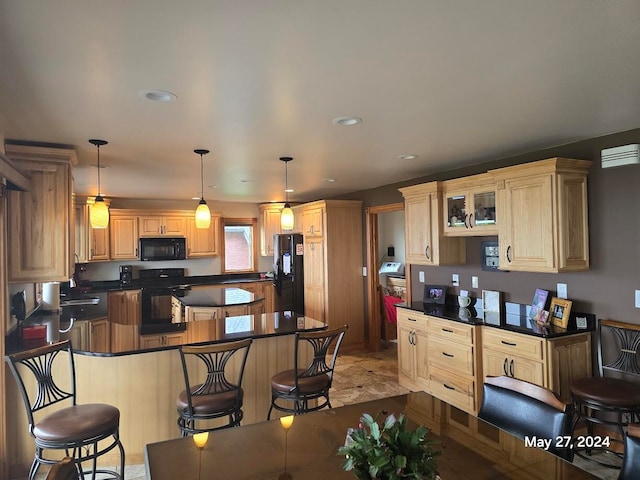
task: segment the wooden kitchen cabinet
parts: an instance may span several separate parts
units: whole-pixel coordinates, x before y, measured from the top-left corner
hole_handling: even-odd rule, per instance
[[[7,214],[8,218],[8,280],[14,282],[68,281],[73,272],[74,259],[75,223],[72,197],[73,183],[71,167],[77,163],[75,150],[6,144],[5,148],[7,157],[13,162],[18,170],[30,179],[30,191],[9,190]]]
[[[176,332],[164,334],[150,335],[140,335],[140,349],[147,349],[164,347],[169,346],[177,346],[185,344],[187,340],[187,336],[186,332]]]
[[[74,202],[75,220],[75,225],[74,229],[75,237],[75,259],[76,263],[84,263],[94,261],[106,261],[110,260],[110,228],[100,229],[91,228],[90,221],[90,204],[86,197],[76,197]]]
[[[134,215],[128,215],[122,211],[112,211],[110,222],[110,255],[112,260],[125,260],[138,259],[138,218]]]
[[[562,158],[552,158],[535,162],[489,171],[496,179],[498,197],[500,269],[505,270],[554,273],[589,270],[589,236],[588,225],[587,180],[588,169],[592,162],[588,161]]]
[[[139,233],[141,237],[149,236],[152,237],[162,236],[173,237],[185,237],[187,232],[187,219],[183,216],[165,216],[154,215],[150,216],[139,216]]]
[[[91,320],[89,328],[90,328],[89,336],[90,344],[90,352],[110,353],[111,349],[110,326],[108,318],[103,318],[101,319]]]
[[[421,313],[399,308],[397,312],[398,363],[399,373],[398,380],[400,385],[415,391],[420,390],[429,391],[428,343],[427,317]]]
[[[496,180],[491,174],[480,174],[460,178],[443,182],[443,227],[445,236],[475,236],[498,235],[496,204]]]
[[[186,217],[186,223],[187,227],[186,234],[187,258],[211,257],[220,255],[221,231],[221,214],[211,212],[211,223],[209,229],[202,229],[196,228],[195,221],[195,216]]]
[[[331,328],[337,328],[347,324],[348,328],[341,349],[364,348],[364,309],[362,264],[362,202],[349,200],[321,200],[293,207],[295,212],[301,212],[303,217],[304,251],[305,315],[324,322]]]
[[[398,189],[404,196],[405,210],[405,257],[407,263],[426,265],[441,265],[464,264],[466,260],[466,247],[464,238],[445,237],[442,233],[442,189],[441,182],[431,182]]]
[[[282,233],[280,218],[282,209],[284,208],[284,203],[259,204],[260,218],[260,240],[261,256],[273,256],[274,250],[273,236]]]
[[[129,351],[136,351],[139,347],[139,326],[141,322],[141,290],[137,289],[135,290],[112,291],[108,293],[108,315],[111,332],[111,350],[113,353]]]

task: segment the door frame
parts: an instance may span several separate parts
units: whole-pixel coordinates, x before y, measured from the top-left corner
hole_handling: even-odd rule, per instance
[[[404,202],[396,203],[377,206],[367,207],[365,211],[366,215],[367,269],[367,297],[368,325],[368,342],[367,346],[368,350],[376,352],[381,350],[381,309],[379,289],[379,281],[378,266],[380,262],[378,254],[378,214],[400,211],[404,210]]]

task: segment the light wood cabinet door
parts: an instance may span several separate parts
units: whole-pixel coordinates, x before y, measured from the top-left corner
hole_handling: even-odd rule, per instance
[[[427,390],[429,385],[429,335],[427,331],[416,327],[413,340],[415,352],[415,381],[422,389]]]
[[[127,290],[125,291],[112,291],[108,293],[108,315],[111,333],[111,350],[113,353],[129,351],[136,351],[139,347],[139,326],[141,322],[141,290]]]
[[[279,203],[275,203],[273,204],[267,204],[259,205],[259,208],[261,216],[260,226],[261,244],[261,256],[272,256],[274,251],[273,239],[274,235],[282,233],[280,217],[285,204]],[[295,217],[294,219],[294,226],[295,224]]]
[[[443,221],[444,235],[453,236],[472,236],[497,235],[498,231],[496,205],[497,207],[497,191],[495,178],[486,173],[459,178],[443,182]]]
[[[158,236],[181,237],[186,236],[187,225],[187,221],[186,217],[180,216],[155,216],[140,216],[139,220],[140,236]]]
[[[111,352],[113,353],[137,351],[139,348],[139,327],[136,325],[124,325],[117,323],[110,323],[111,331]]]
[[[94,229],[89,226],[88,235],[89,233],[89,261],[105,261],[110,260],[109,235],[109,228],[103,229]]]
[[[145,349],[158,348],[164,346],[164,335],[142,335],[140,337],[139,344],[141,349]]]
[[[555,273],[567,271],[589,270],[589,244],[587,194],[587,172],[591,162],[582,160],[553,158],[527,164],[490,171],[497,179],[498,209],[499,213],[500,269],[507,270]]]
[[[305,306],[305,315],[322,322],[326,322],[324,311],[324,295],[325,289],[324,266],[324,245],[322,239],[317,237],[313,238],[305,238],[304,247],[305,260],[304,263],[304,284]]]
[[[75,239],[74,243],[75,255],[75,263],[87,263],[89,260],[89,249],[88,226],[88,206],[83,204],[76,204],[74,207],[74,222],[75,226],[74,229]]]
[[[74,208],[75,258],[75,263],[84,263],[92,261],[106,261],[110,260],[110,228],[102,229],[92,229],[89,221],[90,209],[90,205],[86,205],[86,198],[78,199],[81,204],[76,204]]]
[[[513,355],[509,355],[502,352],[489,349],[483,350],[483,367],[485,376],[496,376],[505,375],[535,384],[541,386],[546,387],[544,371],[544,363]]]
[[[398,340],[398,358],[399,380],[400,384],[404,386],[408,386],[403,380],[408,380],[411,386],[415,381],[416,376],[415,367],[415,350],[413,346],[413,327],[403,321],[398,320],[397,326],[398,332],[397,336]]]
[[[110,222],[111,260],[126,260],[138,258],[138,220],[136,216],[111,216]]]
[[[219,214],[211,214],[211,223],[209,229],[200,229],[195,226],[195,217],[189,217],[186,219],[187,229],[186,239],[187,249],[187,257],[190,258],[218,256],[220,254],[221,226],[221,218]]]
[[[302,233],[306,236],[312,236],[314,237],[323,235],[323,223],[324,209],[320,208],[303,209],[302,220]]]
[[[30,191],[19,191],[9,190],[8,195],[8,275],[10,282],[68,281],[71,277],[71,266],[74,253],[73,245],[76,235],[70,230],[76,226],[73,221],[71,168],[68,164],[47,162],[29,162],[15,161],[17,168],[23,173],[30,177],[31,187]],[[13,158],[8,150],[8,158]]]
[[[164,346],[177,346],[185,344],[187,339],[186,332],[174,332],[176,333],[171,333],[164,335]]]
[[[110,344],[110,335],[111,331],[109,321],[106,317],[105,319],[92,320],[90,323],[90,351],[94,352],[109,353],[111,352]]]

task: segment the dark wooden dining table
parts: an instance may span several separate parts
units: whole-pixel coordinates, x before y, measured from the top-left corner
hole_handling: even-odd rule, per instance
[[[292,479],[307,480],[355,480],[355,475],[342,469],[344,457],[337,454],[337,449],[345,443],[348,428],[356,428],[362,413],[369,413],[374,417],[382,412],[399,414],[406,412],[409,426],[412,421],[412,409],[406,406],[421,403],[419,396],[427,394],[420,392],[324,410],[295,417],[292,426],[286,434],[279,420],[267,421],[240,427],[210,432],[207,443],[203,449],[199,450],[190,436],[146,445],[145,452],[147,480],[180,480],[212,479],[239,480],[277,480],[285,471],[285,446],[286,450],[286,471]],[[505,476],[495,463],[448,437],[439,437],[430,432],[431,437],[436,441],[436,448],[442,452],[438,459],[438,467],[441,480],[492,480],[518,478],[517,468],[510,469],[510,477]],[[578,479],[598,479],[569,463],[564,464],[565,478]],[[550,453],[548,461],[558,461]]]

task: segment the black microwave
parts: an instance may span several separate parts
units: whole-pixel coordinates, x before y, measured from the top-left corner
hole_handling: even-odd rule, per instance
[[[143,261],[155,261],[178,260],[182,260],[186,258],[186,240],[182,237],[168,238],[170,237],[155,237],[151,238],[139,238],[139,258]]]

